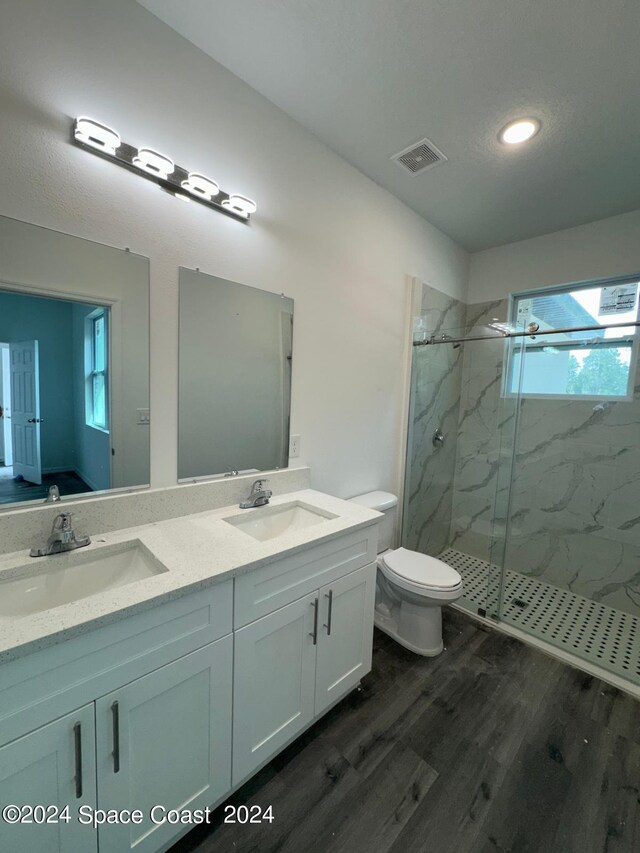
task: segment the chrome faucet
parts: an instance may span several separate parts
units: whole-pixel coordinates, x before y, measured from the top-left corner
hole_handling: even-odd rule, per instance
[[[246,499],[240,501],[239,508],[251,508],[266,505],[272,495],[272,491],[266,487],[268,486],[268,479],[258,479],[253,482],[250,493]]]
[[[52,485],[49,489],[47,497],[44,503],[51,503],[60,502],[61,498],[58,485]]]
[[[63,512],[56,516],[53,525],[52,531],[44,547],[35,547],[30,550],[30,557],[41,557],[74,550],[81,547],[89,545],[91,541],[89,536],[78,534],[74,530],[71,522],[72,514],[69,512]]]

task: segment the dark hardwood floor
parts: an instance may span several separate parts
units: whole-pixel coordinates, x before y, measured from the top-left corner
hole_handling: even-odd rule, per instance
[[[57,485],[62,496],[86,493],[93,491],[74,471],[43,475],[41,484],[36,485],[23,480],[16,481],[12,476],[6,476],[7,469],[0,468],[0,504],[12,503],[22,501],[44,500],[47,496],[50,486]]]
[[[445,652],[436,659],[418,658],[376,631],[373,671],[364,679],[361,690],[348,697],[226,802],[273,807],[274,822],[257,825],[224,824],[221,806],[208,826],[198,827],[171,849],[171,853],[484,853],[638,853],[640,849],[640,703],[621,692],[497,632],[487,631],[459,612],[445,612]]]

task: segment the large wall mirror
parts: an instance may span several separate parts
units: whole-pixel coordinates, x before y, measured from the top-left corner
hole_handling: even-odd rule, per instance
[[[179,278],[179,435],[178,474],[180,481],[239,472],[259,471],[285,467],[288,463],[289,428],[292,362],[293,299],[181,267]]]
[[[55,486],[63,498],[149,484],[149,262],[139,255],[0,216],[0,509],[26,501],[44,501]]]

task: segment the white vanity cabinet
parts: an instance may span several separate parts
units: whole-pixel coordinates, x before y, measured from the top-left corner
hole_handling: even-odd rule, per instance
[[[99,699],[95,705],[99,804],[101,809],[142,810],[145,819],[139,824],[122,824],[99,828],[99,853],[123,853],[134,849],[140,853],[151,853],[176,836],[176,826],[170,823],[154,823],[150,817],[152,808],[159,804],[169,809],[180,808],[191,809],[204,808],[219,800],[231,787],[231,736],[232,638],[227,636]],[[163,816],[161,809],[154,816],[160,820]]]
[[[0,804],[70,806],[71,822],[10,825],[0,819],[0,852],[25,850],[29,853],[121,853],[131,849],[144,853],[161,850],[187,830],[183,825],[150,822],[150,808],[203,808],[223,798],[231,786],[232,679],[232,580],[184,597],[1,666],[0,671],[0,773]],[[76,820],[81,804],[102,810],[142,810],[144,818],[142,824],[108,824],[95,829]],[[68,713],[69,704],[83,698],[89,701]],[[42,724],[25,734],[25,726]]]
[[[154,853],[165,850],[191,827],[162,820],[165,810],[212,808],[351,690],[370,669],[376,572],[377,525],[372,523],[342,531],[239,570],[237,575],[135,611],[81,633],[72,628],[58,641],[0,665],[0,805],[70,807],[70,821],[11,825],[0,819],[0,850],[40,853]],[[142,822],[111,822],[97,828],[78,822],[79,806],[113,812],[140,810]]]
[[[315,693],[315,716],[319,715],[357,685],[363,676],[371,670],[373,625],[375,598],[376,564],[370,564],[320,589],[318,595],[320,622],[318,633]]]
[[[237,785],[282,748],[315,719],[352,689],[369,670],[371,664],[376,565],[371,563],[330,583],[236,631],[234,637],[234,705],[233,784]]]
[[[4,808],[13,804],[18,807],[29,806],[31,811],[23,810],[23,823],[9,824],[6,819],[0,821],[0,851],[24,851],[30,853],[92,853],[97,850],[97,837],[93,830],[80,824],[77,819],[79,806],[96,807],[94,707],[91,703],[0,748],[0,805]],[[69,805],[68,820],[57,813]],[[45,807],[43,813],[36,806]]]
[[[316,670],[316,647],[312,642],[318,596],[312,593],[237,631],[234,637],[234,725],[233,748],[233,784],[236,785],[277,752],[297,734],[309,725],[315,715],[314,706]]]

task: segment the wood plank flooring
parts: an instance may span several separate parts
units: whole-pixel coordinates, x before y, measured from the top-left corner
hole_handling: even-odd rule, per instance
[[[16,481],[12,476],[6,476],[7,470],[13,470],[0,467],[0,504],[4,504],[25,501],[43,500],[47,497],[50,486],[57,485],[62,496],[86,493],[93,491],[75,472],[61,472],[43,475],[41,484],[33,484],[23,480]]]
[[[231,797],[227,803],[272,805],[275,821],[258,825],[224,824],[221,806],[209,825],[196,828],[171,849],[171,853],[437,853],[638,853],[640,849],[640,702],[517,641],[485,629],[459,612],[445,612],[445,652],[436,659],[418,658],[376,631],[373,669],[358,692],[353,693]]]

